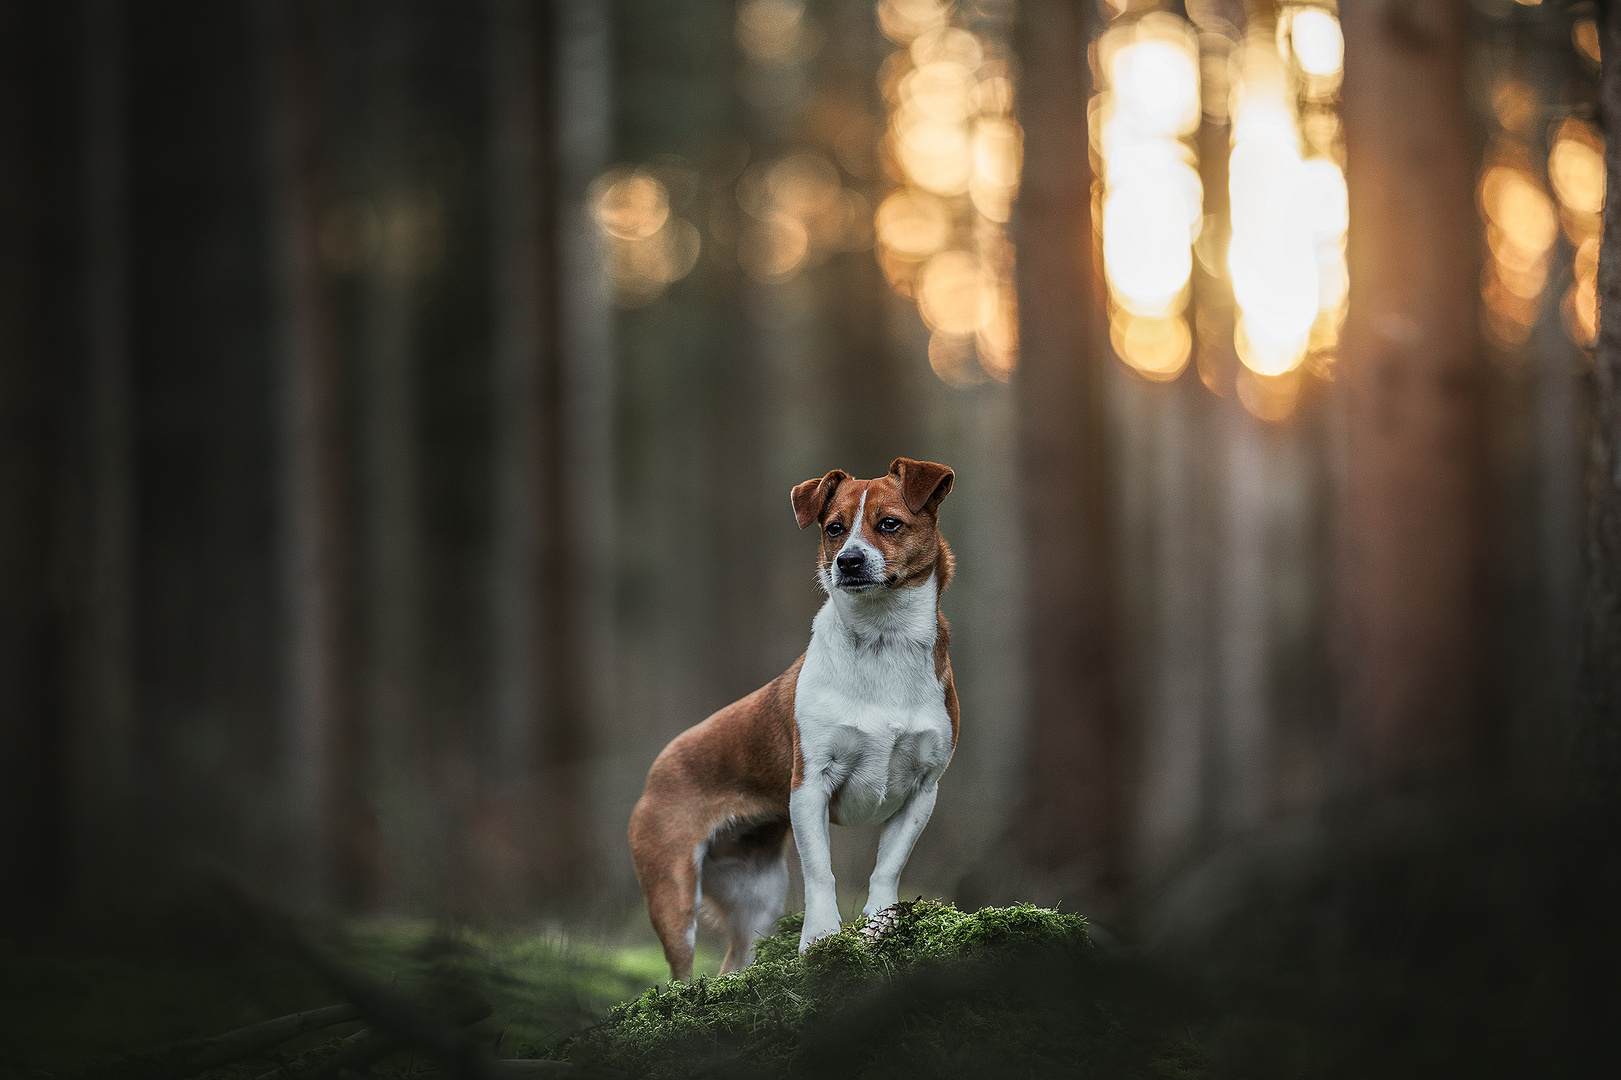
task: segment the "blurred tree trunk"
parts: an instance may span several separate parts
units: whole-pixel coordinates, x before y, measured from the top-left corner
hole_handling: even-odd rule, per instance
[[[568,769],[578,777],[579,809],[600,816],[600,795],[585,781],[586,753],[601,753],[609,718],[618,715],[614,654],[616,517],[613,314],[604,238],[589,206],[590,184],[608,167],[612,145],[613,100],[612,5],[603,0],[564,0],[554,6],[546,77],[550,106],[545,132],[555,154],[551,170],[551,206],[556,214],[552,244],[556,297],[559,437],[563,440],[557,500],[566,506],[570,544],[563,549],[565,563],[555,571],[566,575],[571,605],[553,618],[567,617],[572,703],[579,734]],[[596,871],[592,882],[602,881],[598,852],[581,831],[573,837],[583,845],[580,854]]]
[[[81,900],[95,905],[127,889],[125,864],[134,763],[133,582],[133,444],[130,413],[133,406],[127,288],[125,129],[127,90],[122,0],[88,0],[84,7],[83,156],[85,384],[84,544],[73,696],[71,801],[76,822],[72,841],[77,862],[76,887]]]
[[[564,415],[562,407],[555,131],[554,15],[550,6],[527,0],[490,0],[490,137],[492,290],[494,295],[494,526],[492,564],[493,737],[489,750],[494,793],[492,849],[483,869],[513,911],[528,911],[537,898],[580,884],[588,856],[590,832],[579,771],[584,748],[580,639],[571,632],[576,605],[573,544],[580,538],[563,485]]]
[[[359,8],[365,39],[361,47],[360,157],[354,171],[376,212],[376,253],[365,264],[357,287],[355,341],[358,571],[358,716],[373,748],[373,762],[383,798],[391,804],[412,807],[414,827],[391,831],[393,862],[407,867],[431,860],[413,846],[423,840],[421,820],[434,767],[423,759],[426,745],[423,560],[416,339],[420,331],[417,296],[424,195],[413,183],[406,163],[412,137],[411,38],[417,16],[414,4],[368,3]],[[411,891],[392,879],[387,892],[391,900]]]
[[[1602,76],[1601,105],[1606,137],[1607,192],[1598,278],[1601,325],[1595,353],[1595,394],[1589,465],[1586,550],[1586,627],[1578,697],[1577,738],[1574,771],[1584,797],[1613,803],[1621,792],[1621,199],[1615,195],[1621,191],[1621,2],[1602,5]]]
[[[59,609],[53,587],[61,583],[52,548],[57,537],[59,495],[53,491],[58,435],[52,375],[55,357],[51,341],[52,219],[51,21],[42,5],[8,5],[0,10],[0,143],[7,151],[0,155],[0,340],[5,344],[0,366],[0,862],[7,885],[0,888],[0,914],[28,920],[45,915],[67,898],[71,867],[64,865],[63,815],[71,810],[60,797],[62,719],[55,707],[58,689],[67,679],[57,677]]]
[[[1463,0],[1377,0],[1343,7],[1345,46],[1344,108],[1351,215],[1349,246],[1351,297],[1343,352],[1346,416],[1345,486],[1341,511],[1344,549],[1342,662],[1348,782],[1375,792],[1434,786],[1468,778],[1482,763],[1485,700],[1478,691],[1483,643],[1483,494],[1482,355],[1476,335],[1478,234],[1465,95],[1467,9]]]
[[[1113,572],[1105,457],[1104,368],[1094,348],[1091,199],[1086,106],[1090,89],[1086,55],[1096,6],[1084,0],[1033,0],[1022,7],[1016,41],[1021,64],[1020,117],[1025,133],[1025,161],[1014,225],[1017,256],[1020,358],[1014,380],[1019,412],[1025,514],[1030,715],[1027,732],[1026,801],[1008,833],[1017,858],[1067,896],[1086,899],[1101,914],[1120,885],[1127,801],[1120,772],[1121,738],[1111,651]]]
[[[346,578],[344,557],[341,377],[329,306],[328,284],[318,250],[319,215],[324,192],[318,116],[320,9],[314,0],[266,0],[270,50],[272,201],[270,216],[280,375],[282,570],[284,633],[282,648],[285,725],[282,747],[291,848],[287,892],[304,902],[356,902],[369,885],[360,870],[370,861],[362,852],[360,793],[353,790],[360,756],[353,740],[350,659],[345,625]]]

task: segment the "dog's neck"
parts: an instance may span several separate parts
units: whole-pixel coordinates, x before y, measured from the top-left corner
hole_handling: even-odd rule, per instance
[[[828,588],[829,599],[817,621],[819,625],[829,615],[833,624],[829,629],[835,629],[861,645],[879,647],[891,644],[932,647],[938,634],[938,587],[936,578],[932,573],[921,585],[909,588],[877,588],[858,593],[850,593],[835,587]]]

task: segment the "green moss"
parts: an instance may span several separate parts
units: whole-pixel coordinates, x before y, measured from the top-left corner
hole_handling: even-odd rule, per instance
[[[10,1069],[47,1076],[87,1075],[138,1078],[165,1074],[200,1039],[282,1015],[339,1002],[339,996],[297,960],[250,947],[216,952],[177,950],[167,940],[114,951],[65,940],[51,947],[0,955],[0,1076]],[[476,1030],[507,1057],[524,1047],[550,1046],[597,1019],[667,971],[658,948],[615,948],[559,935],[495,934],[391,919],[354,924],[327,944],[336,954],[424,1004],[453,1013],[476,1001],[492,1009]],[[289,1060],[316,1060],[337,1052],[332,1037],[356,1031],[362,1023],[354,1022],[300,1037],[277,1050]],[[277,1056],[205,1074],[213,1080],[263,1075]]]
[[[551,1057],[603,1065],[651,1078],[717,1074],[783,1077],[829,1075],[888,1077],[1070,1074],[1084,1064],[1089,1075],[1175,1080],[1203,1075],[1204,1053],[1188,1041],[1165,1036],[1121,1013],[1104,992],[1082,918],[1028,905],[964,913],[947,904],[918,902],[903,905],[879,932],[864,917],[798,955],[801,915],[785,916],[775,934],[757,944],[756,961],[739,974],[656,988],[615,1009],[606,1022],[550,1050]]]
[[[417,1000],[452,1013],[474,1000],[493,1010],[475,1031],[503,1056],[538,1056],[597,1063],[652,1080],[699,1075],[802,1077],[1038,1076],[1068,1074],[1153,1080],[1192,1080],[1205,1074],[1202,1052],[1130,1006],[1130,995],[1093,953],[1082,918],[1025,905],[966,914],[944,903],[903,904],[882,930],[863,918],[798,955],[801,915],[784,917],[745,972],[644,990],[663,970],[657,948],[614,948],[560,937],[497,934],[397,922],[362,924],[328,940],[328,947]],[[10,1019],[13,1042],[0,1037],[0,1072],[11,1066],[40,1077],[105,1076],[141,1080],[160,1074],[190,1039],[333,1001],[333,994],[295,963],[249,950],[211,966],[200,956],[168,957],[54,953],[0,958],[0,988],[17,1011]],[[248,1080],[283,1062],[296,1074],[340,1052],[353,1024],[306,1036],[273,1055],[207,1074],[206,1080]],[[403,1075],[425,1064],[402,1054],[374,1070],[376,1076]],[[25,1015],[35,1026],[25,1033],[16,1022]]]

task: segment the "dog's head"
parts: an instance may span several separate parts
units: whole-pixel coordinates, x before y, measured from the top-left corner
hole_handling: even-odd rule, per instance
[[[884,477],[860,481],[837,469],[793,487],[791,499],[800,528],[817,523],[821,531],[818,571],[823,588],[851,593],[920,586],[934,573],[942,589],[951,571],[950,554],[938,530],[938,507],[951,489],[955,475],[949,467],[933,463],[897,457]]]

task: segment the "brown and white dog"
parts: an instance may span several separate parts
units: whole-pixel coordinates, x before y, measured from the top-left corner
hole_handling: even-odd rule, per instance
[[[938,530],[938,507],[953,485],[954,473],[943,465],[898,457],[883,478],[857,481],[839,469],[793,487],[792,502],[799,527],[821,526],[817,579],[829,598],[815,618],[809,648],[784,674],[674,739],[656,759],[629,825],[630,852],[674,980],[691,979],[698,908],[705,902],[722,917],[731,943],[721,972],[733,972],[750,962],[754,941],[771,931],[782,910],[787,887],[786,842],[791,827],[801,858],[807,910],[799,948],[841,929],[829,848],[829,824],[884,824],[864,912],[871,914],[895,903],[901,872],[935,805],[937,784],[955,749],[960,715],[947,650],[950,629],[939,609],[939,596],[952,576],[953,556]]]

